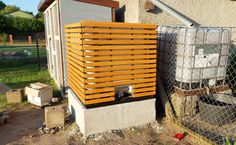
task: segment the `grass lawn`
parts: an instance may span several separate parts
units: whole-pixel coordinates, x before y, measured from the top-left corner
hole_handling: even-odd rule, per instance
[[[19,88],[23,88],[30,84],[30,83],[39,82],[45,83],[50,85],[53,86],[54,92],[54,96],[60,96],[60,92],[54,82],[51,78],[47,69],[45,68],[40,71],[38,71],[38,67],[37,64],[30,64],[20,67],[10,68],[6,68],[4,69],[0,68],[0,82],[1,82],[10,87],[15,89]],[[12,105],[7,104],[5,95],[0,95],[0,111],[2,111],[10,107],[12,107]]]

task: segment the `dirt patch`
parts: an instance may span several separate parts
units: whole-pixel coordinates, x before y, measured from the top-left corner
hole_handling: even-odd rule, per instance
[[[3,145],[16,141],[17,141],[22,138],[22,137],[31,135],[32,134],[37,131],[37,127],[43,122],[43,110],[34,108],[29,105],[28,105],[21,108],[17,108],[17,110],[9,114],[10,116],[9,122],[7,124],[3,125],[0,126],[0,137],[1,139],[0,144]]]
[[[69,125],[62,131],[55,134],[40,134],[38,129],[43,122],[44,118],[44,110],[35,108],[29,105],[27,105],[20,108],[17,108],[15,112],[10,113],[11,118],[9,123],[5,125],[0,126],[0,145],[6,145],[4,144],[15,145],[66,145],[80,145],[84,144],[93,145],[112,145],[116,144],[127,145],[153,145],[190,145],[193,139],[188,135],[181,141],[176,141],[173,137],[175,134],[182,131],[174,125],[164,118],[157,123],[153,123],[148,125],[137,127],[133,127],[122,130],[117,130],[92,136],[85,140],[79,132],[79,130],[75,124],[73,123]]]

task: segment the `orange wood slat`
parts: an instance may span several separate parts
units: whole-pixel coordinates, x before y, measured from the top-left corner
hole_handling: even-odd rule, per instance
[[[148,34],[152,35],[154,34],[155,36],[156,32],[152,30],[136,29],[114,29],[106,28],[108,29],[102,28],[83,28],[83,30],[81,29],[65,29],[65,32],[68,33],[82,33],[80,32],[87,33],[96,33],[111,34]]]
[[[106,77],[91,79],[85,79],[85,83],[91,83],[100,82],[115,81],[130,80],[144,78],[156,77],[156,73],[151,73],[147,74],[139,74],[133,75],[133,74],[121,76]]]
[[[87,78],[92,77],[105,77],[112,76],[127,75],[132,74],[132,75],[136,74],[151,73],[156,73],[156,68],[152,69],[141,69],[135,70],[129,71],[131,70],[125,71],[117,71],[109,72],[111,71],[107,72],[96,73],[90,74],[85,74],[86,79]]]
[[[118,71],[127,70],[142,69],[147,69],[156,68],[156,64],[147,64],[149,65],[145,64],[141,65],[137,64],[136,65],[128,64],[127,65],[117,66],[100,67],[86,68],[85,67],[85,72],[97,72],[95,73],[99,72],[112,71],[116,71],[114,72]]]
[[[156,95],[156,92],[154,91],[150,92],[139,93],[133,94],[134,99],[135,98],[148,96],[152,96]]]
[[[106,97],[108,98],[103,98],[95,99],[85,100],[85,104],[88,105],[96,104],[101,103],[114,101],[115,99],[115,97]]]
[[[115,86],[124,85],[128,85],[138,83],[146,83],[155,82],[156,80],[155,76],[154,78],[141,79],[131,80],[120,81],[112,82],[106,82],[102,83],[90,84],[85,85],[85,88],[92,88],[107,87]]]

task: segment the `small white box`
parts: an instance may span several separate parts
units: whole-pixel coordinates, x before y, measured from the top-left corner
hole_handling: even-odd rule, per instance
[[[50,102],[53,97],[53,94],[52,87],[48,85],[40,83],[33,83],[35,84],[30,84],[30,86],[26,87],[25,92],[25,93],[27,96],[28,102],[32,103],[33,104],[38,106],[42,106]]]

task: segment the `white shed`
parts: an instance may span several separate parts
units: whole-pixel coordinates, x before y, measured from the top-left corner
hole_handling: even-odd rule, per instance
[[[64,35],[64,25],[72,23],[78,23],[82,20],[110,21],[115,21],[115,9],[119,7],[119,3],[111,0],[41,0],[38,6],[38,10],[44,12],[45,28],[46,40],[46,44],[48,64],[48,68],[51,75],[57,84],[59,88],[65,92],[65,88],[67,87],[67,76],[66,65],[66,53]]]

